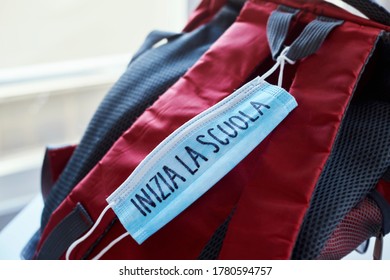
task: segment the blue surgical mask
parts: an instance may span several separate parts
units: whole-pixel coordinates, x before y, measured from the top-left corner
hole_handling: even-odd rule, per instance
[[[175,131],[156,147],[139,165],[121,186],[106,199],[130,235],[140,244],[178,215],[213,186],[253,150],[297,105],[295,99],[286,91],[280,87],[272,85],[257,77],[212,107],[190,120]]]

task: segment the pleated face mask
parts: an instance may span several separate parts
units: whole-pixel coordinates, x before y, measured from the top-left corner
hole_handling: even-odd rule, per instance
[[[140,244],[174,218],[195,201],[214,185],[243,159],[297,106],[295,99],[283,88],[269,84],[261,78],[257,77],[218,103],[187,122],[171,134],[152,151],[139,165],[123,184],[106,199],[130,235]]]

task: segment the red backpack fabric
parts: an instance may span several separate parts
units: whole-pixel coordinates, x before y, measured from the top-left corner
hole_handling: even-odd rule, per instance
[[[340,128],[364,70],[374,52],[382,30],[390,31],[389,27],[357,17],[321,1],[269,0],[253,0],[246,3],[237,20],[199,61],[173,86],[152,105],[122,136],[93,170],[77,186],[51,216],[50,220],[43,232],[36,255],[56,228],[78,205],[82,205],[91,220],[95,221],[107,204],[106,199],[132,172],[137,166],[160,142],[181,125],[230,94],[254,76],[266,72],[273,64],[267,41],[267,21],[271,13],[281,4],[300,9],[290,26],[287,42],[291,42],[310,21],[321,15],[343,19],[344,23],[333,30],[321,47],[316,53],[286,68],[283,87],[295,97],[299,105],[265,140],[237,166],[204,195],[173,220],[139,246],[130,236],[104,254],[102,259],[198,259],[216,232],[224,225],[223,236],[217,257],[221,259],[289,259],[293,257],[293,252],[316,186],[333,150]],[[72,251],[71,259],[92,258],[125,230],[110,209],[95,231]],[[381,182],[376,189],[390,202],[389,184]],[[200,24],[206,15],[201,13],[193,18],[193,22]],[[269,81],[276,82],[276,76],[272,76]],[[200,9],[208,2],[204,1]]]

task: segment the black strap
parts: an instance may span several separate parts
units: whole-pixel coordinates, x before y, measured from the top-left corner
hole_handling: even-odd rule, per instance
[[[43,244],[37,256],[37,260],[57,260],[64,254],[67,249],[71,244],[85,233],[94,223],[82,205],[79,202],[74,209],[57,225],[49,235]],[[66,235],[63,233],[66,232]]]
[[[377,236],[375,241],[373,253],[373,260],[382,260],[383,252],[383,234],[382,236],[381,234]]]
[[[50,192],[53,185],[54,184],[51,166],[49,152],[50,154],[50,149],[48,146],[45,151],[44,158],[41,170],[41,190],[44,201],[45,201]]]
[[[31,238],[29,242],[24,246],[20,255],[21,259],[30,260],[32,260],[33,259],[36,248],[36,243],[37,245],[40,239],[41,233],[40,229],[38,229]]]
[[[387,201],[378,191],[374,190],[368,195],[376,202],[376,203],[380,209],[380,210],[382,214],[382,223],[383,235],[389,234],[390,230],[390,205]]]
[[[299,11],[299,10],[291,8],[286,6],[280,5],[276,10],[272,12],[267,22],[267,37],[273,59],[276,60],[276,59],[282,50],[283,44],[287,36],[291,20]]]
[[[385,8],[381,6],[377,3],[371,0],[342,0],[346,3],[347,3],[355,8],[361,12],[365,15],[370,19],[382,24],[386,25],[390,25],[390,13]]]

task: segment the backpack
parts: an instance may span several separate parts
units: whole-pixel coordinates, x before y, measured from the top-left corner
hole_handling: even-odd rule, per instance
[[[375,258],[380,258],[380,241],[389,231],[390,124],[389,67],[390,31],[388,14],[378,21],[363,19],[323,1],[273,0],[252,0],[246,2],[236,20],[197,62],[126,130],[94,168],[76,186],[53,213],[43,231],[35,255],[37,259],[54,258],[89,259],[97,256],[104,259],[337,259],[342,258],[372,236],[379,238]],[[296,64],[284,66],[283,88],[293,95],[299,104],[274,131],[243,160],[202,196],[170,222],[140,245],[130,237],[120,238],[127,232],[112,210],[107,208],[106,198],[120,186],[154,148],[183,124],[225,98],[248,81],[270,69],[280,53],[282,45],[299,45],[298,51],[291,54]],[[378,11],[371,18],[386,11],[369,4],[370,9]],[[267,80],[275,84],[278,77],[273,73]]]

